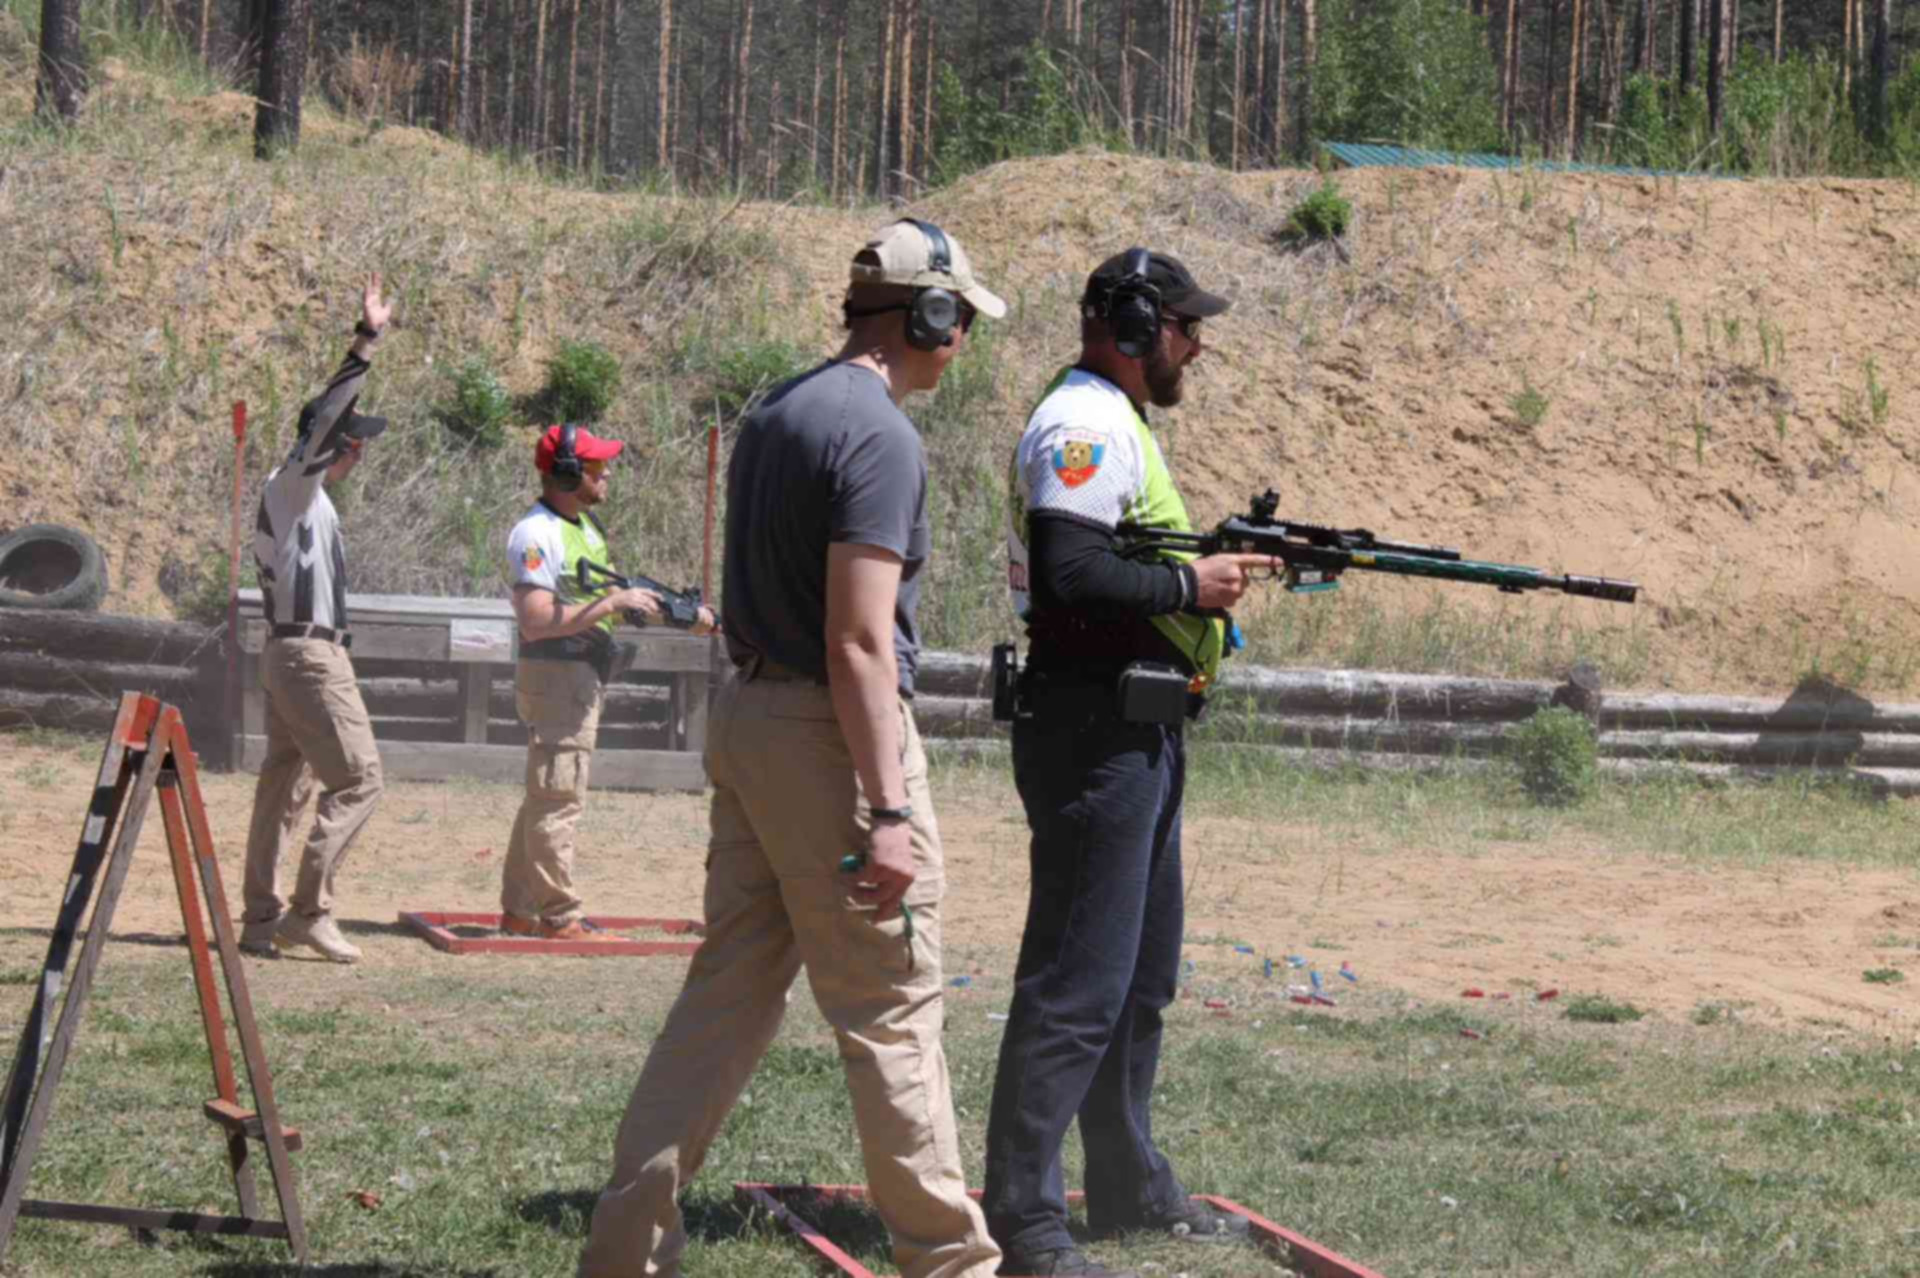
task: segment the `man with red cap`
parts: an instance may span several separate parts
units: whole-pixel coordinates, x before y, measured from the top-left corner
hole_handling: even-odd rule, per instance
[[[509,581],[521,641],[516,668],[516,709],[529,731],[525,796],[512,830],[503,873],[502,930],[508,934],[567,940],[591,939],[599,933],[586,918],[572,878],[575,829],[583,811],[604,686],[614,663],[613,631],[629,610],[664,621],[659,597],[644,588],[582,587],[578,567],[581,558],[612,568],[604,527],[591,511],[608,497],[610,465],[623,449],[622,441],[599,438],[583,427],[565,424],[546,429],[535,448],[535,468],[541,475],[542,493],[508,537]],[[713,615],[703,608],[695,633],[710,633]]]

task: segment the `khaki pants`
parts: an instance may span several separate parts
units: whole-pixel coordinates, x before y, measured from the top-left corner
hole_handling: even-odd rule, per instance
[[[572,877],[576,825],[584,809],[603,693],[597,671],[585,662],[522,659],[516,667],[516,707],[529,732],[524,798],[513,826],[503,872],[501,904],[505,913],[560,925],[581,917],[583,910]]]
[[[710,1144],[780,1026],[790,985],[804,965],[818,1006],[838,1037],[873,1204],[889,1230],[901,1278],[992,1278],[1000,1257],[978,1209],[966,1195],[943,1048],[940,910],[944,869],[921,744],[908,707],[902,703],[903,747],[918,877],[907,898],[915,914],[914,965],[910,972],[901,918],[878,925],[855,903],[837,862],[865,842],[866,806],[825,686],[762,679],[722,687],[710,714],[707,765],[714,784],[705,902],[706,935],[681,993],[653,1045],[616,1137],[614,1173],[598,1201],[578,1273],[584,1278],[677,1275],[686,1237],[676,1197],[699,1170]]]
[[[383,788],[382,769],[371,726],[346,648],[319,639],[270,639],[261,658],[267,714],[267,751],[257,782],[248,840],[243,894],[246,921],[258,923],[276,920],[289,905],[280,896],[277,869],[317,778],[321,792],[314,821],[305,844],[290,905],[299,915],[326,915],[333,911],[335,877],[349,846],[371,814]]]

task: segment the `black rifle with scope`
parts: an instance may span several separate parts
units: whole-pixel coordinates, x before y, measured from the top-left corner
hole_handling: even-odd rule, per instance
[[[659,597],[666,624],[675,628],[690,629],[698,625],[702,605],[701,591],[696,586],[684,591],[676,591],[645,575],[623,575],[582,556],[578,562],[577,575],[580,591],[591,594],[602,582],[618,589],[640,588],[651,592]],[[631,624],[642,628],[652,624],[645,614],[637,610],[627,610],[624,617]]]
[[[1494,586],[1507,594],[1549,589],[1571,595],[1633,604],[1639,591],[1639,583],[1603,577],[1551,573],[1532,567],[1463,559],[1456,549],[1386,540],[1365,529],[1338,529],[1276,517],[1279,497],[1272,489],[1252,499],[1248,514],[1229,516],[1209,532],[1184,532],[1122,524],[1118,530],[1121,554],[1133,559],[1157,550],[1172,550],[1204,556],[1220,553],[1266,554],[1285,563],[1282,579],[1289,592],[1314,592],[1337,589],[1339,575],[1351,569]]]

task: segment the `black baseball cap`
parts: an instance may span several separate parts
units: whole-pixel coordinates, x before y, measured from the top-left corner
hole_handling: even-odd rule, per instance
[[[358,399],[357,395],[337,419],[329,435],[349,439],[366,440],[376,437],[387,428],[388,422],[386,417],[361,414],[355,411]],[[315,399],[303,407],[298,424],[298,433],[303,437],[310,434],[317,420],[319,400]]]
[[[1189,269],[1176,258],[1160,253],[1149,253],[1148,281],[1158,290],[1163,309],[1179,315],[1200,318],[1221,315],[1232,305],[1228,299],[1200,288]],[[1128,258],[1132,250],[1126,250],[1111,257],[1099,265],[1089,277],[1082,300],[1083,305],[1103,304],[1114,286],[1129,277]]]

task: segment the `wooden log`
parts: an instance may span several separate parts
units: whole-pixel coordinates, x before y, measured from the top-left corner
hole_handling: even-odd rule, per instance
[[[436,781],[457,778],[518,785],[525,779],[525,749],[517,745],[394,741],[381,744],[382,773],[389,779]],[[676,751],[603,749],[595,752],[590,783],[597,789],[666,790],[703,790],[707,784],[701,757]],[[242,767],[256,772],[265,754],[265,737],[247,736],[242,740]]]
[[[1599,735],[1600,752],[1606,757],[1714,761],[1747,765],[1790,766],[1920,767],[1920,735],[1874,732],[1679,732],[1609,731]]]
[[[27,690],[0,687],[0,729],[30,727],[63,729],[103,733],[111,729],[117,712],[117,701],[70,693]]]
[[[374,677],[358,680],[369,713],[373,718],[396,717],[443,718],[451,722],[458,716],[465,720],[460,681],[451,678],[429,679]],[[608,685],[602,709],[602,725],[625,723],[657,723],[667,715],[667,690],[663,687],[623,684]],[[493,678],[488,692],[487,711],[489,721],[517,720],[515,693],[510,675]]]
[[[1250,703],[1261,712],[1280,714],[1332,714],[1374,719],[1427,718],[1460,721],[1507,721],[1523,719],[1549,703],[1554,685],[1544,681],[1524,681],[1335,670],[1278,670],[1252,667],[1229,671],[1212,697],[1216,711],[1235,711]]]
[[[961,739],[998,737],[1006,735],[1010,725],[992,720],[990,701],[953,697],[916,695],[912,702],[915,719],[923,738]]]
[[[973,699],[984,699],[991,697],[991,667],[988,658],[971,654],[936,651],[922,651],[919,656],[915,679],[916,697],[924,695]]]
[[[202,693],[201,672],[194,668],[169,665],[130,664],[76,659],[0,649],[0,685],[19,689],[64,691],[78,695],[100,696],[116,703],[121,692],[129,690],[148,692],[177,705],[197,699]]]
[[[0,651],[56,654],[65,659],[176,666],[218,661],[221,656],[221,630],[187,623],[97,613],[0,609]]]
[[[1408,753],[1435,755],[1497,753],[1508,725],[1420,719],[1365,719],[1345,716],[1228,714],[1210,712],[1206,719],[1189,730],[1192,740],[1226,743],[1263,744],[1353,752]]]
[[[1697,696],[1662,694],[1608,694],[1602,713],[1603,728],[1696,731],[1866,731],[1920,733],[1920,705],[1891,703],[1877,706],[1863,698],[1835,699],[1791,696],[1785,699],[1732,696]]]

